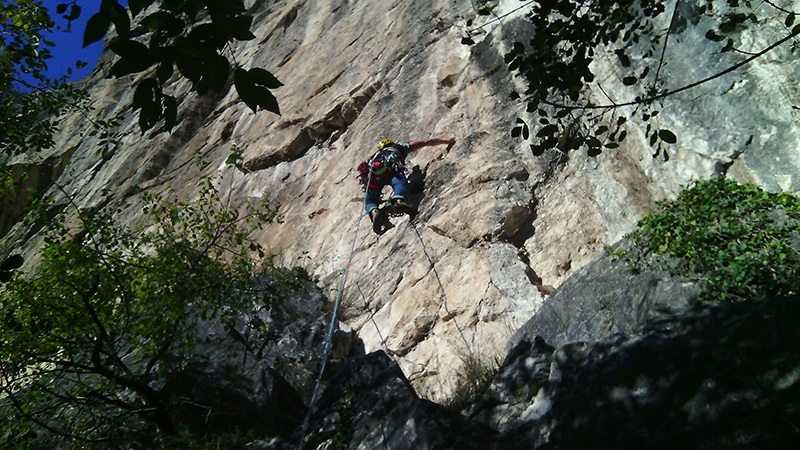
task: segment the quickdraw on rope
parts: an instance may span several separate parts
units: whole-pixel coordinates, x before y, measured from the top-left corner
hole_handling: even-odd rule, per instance
[[[298,450],[302,450],[302,448],[318,394],[329,353],[339,307],[350,268],[355,252],[355,246],[359,232],[362,218],[359,213],[359,219],[356,225],[350,252],[348,260],[342,273],[339,284],[330,323],[325,341],[320,371],[317,377],[307,413],[302,426],[297,448]],[[370,164],[369,173],[365,187],[368,190],[372,177],[372,168]],[[366,208],[367,199],[365,190],[364,208]]]

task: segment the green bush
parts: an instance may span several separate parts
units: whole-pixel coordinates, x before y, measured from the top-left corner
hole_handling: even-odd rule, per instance
[[[751,185],[740,185],[730,180],[712,180],[699,182],[680,193],[676,200],[660,202],[656,213],[647,216],[638,223],[638,229],[625,236],[632,240],[635,248],[628,250],[607,250],[612,257],[621,257],[627,260],[632,271],[648,268],[666,269],[673,275],[678,275],[705,282],[704,300],[737,300],[797,294],[800,290],[800,198],[787,193],[771,193]]]
[[[27,439],[38,434],[53,436],[54,442],[37,442],[31,446],[109,448],[113,442],[133,442],[141,436],[179,436],[186,430],[169,411],[171,398],[161,392],[164,377],[185,367],[199,337],[194,328],[205,319],[225,321],[243,308],[268,307],[281,301],[287,292],[303,283],[289,272],[273,267],[257,243],[249,237],[253,228],[277,219],[275,213],[265,205],[255,205],[245,215],[223,203],[209,180],[205,180],[198,200],[176,205],[153,195],[146,209],[153,222],[135,230],[115,223],[109,210],[79,211],[80,226],[73,230],[58,216],[50,222],[38,266],[27,276],[16,275],[0,292],[0,407],[0,440],[25,448]],[[275,276],[278,286],[258,287],[256,275],[264,273]]]

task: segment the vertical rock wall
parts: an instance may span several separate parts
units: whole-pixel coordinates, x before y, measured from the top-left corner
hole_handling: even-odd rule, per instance
[[[95,75],[86,82],[96,101],[90,118],[121,118],[118,134],[122,145],[105,159],[96,150],[99,142],[82,114],[68,118],[53,155],[72,154],[58,181],[80,206],[94,206],[124,200],[129,204],[119,219],[134,225],[141,211],[141,191],[173,191],[179,200],[194,196],[200,176],[212,176],[225,199],[236,202],[265,198],[284,216],[284,224],[267,226],[258,238],[283,264],[304,266],[333,299],[344,270],[348,268],[340,319],[356,329],[369,351],[381,348],[394,357],[421,395],[438,401],[452,394],[464,359],[476,355],[489,363],[501,357],[506,340],[537,310],[550,290],[630,230],[658,199],[673,196],[693,179],[707,178],[730,168],[729,174],[773,188],[796,188],[796,163],[785,164],[772,179],[761,167],[795,160],[796,151],[798,91],[779,84],[784,99],[766,111],[749,132],[723,133],[731,109],[751,118],[742,108],[755,102],[743,96],[687,93],[661,117],[682,138],[669,161],[654,157],[641,130],[631,129],[623,146],[593,159],[580,152],[535,156],[508,133],[522,107],[506,99],[514,81],[501,58],[510,42],[531,38],[521,10],[517,1],[489,2],[496,16],[477,16],[472,1],[417,0],[411,1],[289,0],[252,3],[256,40],[233,46],[234,59],[246,68],[261,66],[271,71],[286,85],[276,91],[283,116],[248,111],[233,90],[198,100],[180,80],[167,89],[179,99],[180,122],[171,134],[156,129],[142,135],[128,106],[139,75],[109,81],[99,74],[111,64],[111,54],[105,55]],[[426,147],[409,156],[408,167],[418,166],[425,179],[425,190],[419,197],[420,213],[413,224],[399,218],[396,228],[379,237],[371,233],[355,171],[358,162],[370,156],[380,138],[403,141],[432,137],[457,137],[454,147]],[[691,47],[705,57],[696,35],[704,33],[689,26],[672,38],[666,79],[670,82],[685,70],[681,59]],[[745,79],[757,98],[777,73],[798,72],[797,62],[777,56],[761,69],[748,69]],[[224,164],[233,145],[244,151],[246,173]],[[470,47],[460,44],[470,18],[480,42]],[[610,65],[596,69],[607,78],[617,69]],[[768,162],[761,155],[765,152],[776,155]]]

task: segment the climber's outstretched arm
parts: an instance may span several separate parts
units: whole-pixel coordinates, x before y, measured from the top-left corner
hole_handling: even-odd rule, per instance
[[[413,151],[423,147],[449,144],[453,144],[455,142],[455,138],[451,137],[452,138],[444,139],[434,138],[425,140],[409,141],[409,147],[411,151]]]

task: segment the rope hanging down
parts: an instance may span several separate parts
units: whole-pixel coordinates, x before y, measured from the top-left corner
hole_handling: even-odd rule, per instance
[[[348,260],[343,271],[338,288],[333,310],[325,342],[320,370],[316,380],[315,385],[309,405],[307,414],[302,425],[301,432],[298,442],[297,450],[302,450],[302,448],[318,394],[329,353],[339,307],[349,272],[350,267],[355,253],[355,247],[359,232],[362,219],[360,214],[356,225]],[[371,164],[366,186],[368,188],[372,178],[372,166]],[[365,191],[364,207],[365,209],[367,200]]]

